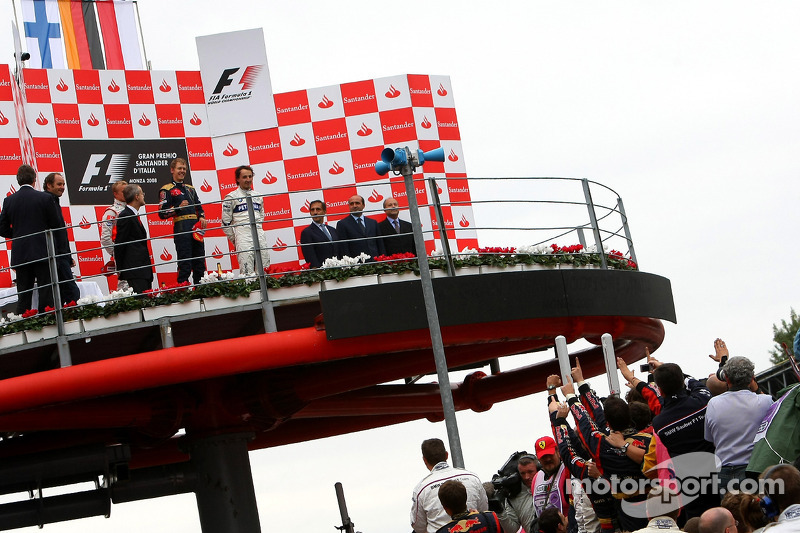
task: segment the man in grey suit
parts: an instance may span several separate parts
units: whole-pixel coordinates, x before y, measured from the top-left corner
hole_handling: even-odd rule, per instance
[[[350,257],[358,257],[362,252],[374,258],[385,253],[383,241],[380,237],[377,220],[362,215],[365,204],[363,197],[359,195],[353,195],[348,201],[350,214],[338,222],[336,227],[344,254]]]

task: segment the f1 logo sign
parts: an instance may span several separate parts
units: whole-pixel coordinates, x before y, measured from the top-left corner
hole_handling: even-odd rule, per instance
[[[217,94],[221,93],[224,87],[231,85],[233,81],[232,76],[235,73],[239,70],[239,66],[235,68],[225,69],[222,74],[212,94]]]
[[[93,179],[98,178],[108,178],[108,184],[124,179],[126,170],[132,154],[92,154],[88,161],[81,185],[91,185]]]
[[[264,65],[253,65],[245,68],[245,70],[238,83],[242,86],[240,90],[245,91],[251,89]],[[233,82],[233,75],[240,70],[240,67],[225,69],[219,79],[212,94],[220,94],[226,86],[230,86]]]

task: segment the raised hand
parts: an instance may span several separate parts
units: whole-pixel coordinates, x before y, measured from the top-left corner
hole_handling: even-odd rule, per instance
[[[709,357],[717,363],[721,362],[722,358],[729,356],[729,352],[724,341],[718,337],[714,342],[715,355],[709,354]]]
[[[576,367],[571,368],[571,374],[573,382],[580,382],[584,381],[582,371],[579,360],[576,356]]]

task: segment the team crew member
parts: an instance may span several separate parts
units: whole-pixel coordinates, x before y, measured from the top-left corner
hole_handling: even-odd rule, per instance
[[[204,217],[204,212],[196,191],[191,185],[183,183],[188,169],[186,160],[177,157],[170,162],[170,171],[172,175],[172,182],[162,187],[159,193],[159,209],[158,214],[161,219],[173,219],[174,242],[178,259],[178,284],[188,280],[192,276],[194,284],[198,284],[205,272],[205,251],[202,238],[195,230],[198,225],[201,230],[205,230],[207,223]]]
[[[412,494],[411,524],[415,533],[434,533],[449,522],[450,518],[443,507],[438,496],[439,487],[447,480],[457,480],[463,484],[467,492],[467,508],[483,512],[488,510],[488,498],[481,482],[477,475],[464,469],[452,467],[447,463],[448,454],[441,439],[428,439],[421,444],[423,462],[430,473],[418,483]]]
[[[255,249],[247,206],[247,197],[251,196],[263,268],[269,267],[270,261],[266,236],[261,223],[264,218],[263,198],[252,191],[253,171],[250,166],[243,165],[235,169],[235,177],[238,187],[225,197],[222,208],[222,227],[223,231],[237,251],[237,258],[241,275],[246,276],[252,275],[255,271]]]

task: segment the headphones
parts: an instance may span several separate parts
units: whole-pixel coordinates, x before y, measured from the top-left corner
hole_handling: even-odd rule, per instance
[[[764,494],[759,503],[762,511],[767,519],[771,520],[772,519],[780,514],[780,510],[777,504],[767,492],[767,485],[763,484]],[[771,467],[763,474],[762,478],[764,481],[771,480],[771,476],[776,470],[785,465],[779,464]]]

